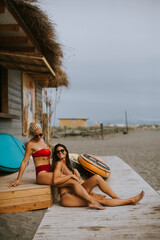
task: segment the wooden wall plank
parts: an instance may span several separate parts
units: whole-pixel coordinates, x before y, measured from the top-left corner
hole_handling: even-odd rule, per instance
[[[16,97],[19,97],[20,94],[19,93],[21,91],[21,87],[17,86],[18,87],[13,86],[15,87],[12,86],[12,88],[9,84],[9,97],[11,95]],[[17,95],[18,93],[18,96]],[[21,99],[20,98],[20,100],[21,100]]]
[[[5,43],[3,44],[9,43],[13,43],[11,44],[16,43],[14,44],[23,43],[27,43],[28,41],[28,37],[20,36],[6,36],[8,37],[2,36],[4,37],[0,37],[0,43],[2,44]]]
[[[21,121],[21,110],[19,110],[19,111],[15,109],[12,109],[8,112],[11,114],[18,115],[20,118]],[[10,105],[9,106],[10,108]]]
[[[8,84],[9,88],[9,90],[12,89],[19,91],[21,91],[21,84],[17,82],[15,82],[11,80],[10,80]]]
[[[12,125],[9,127],[11,128],[8,128],[4,125],[4,126],[3,128],[3,124],[0,128],[0,133],[5,133],[10,134],[18,138],[19,139],[18,135],[19,136],[23,134],[22,133],[21,129],[15,129],[11,127]],[[0,119],[0,126],[2,122],[4,124],[6,123],[4,122],[10,122],[13,120],[11,119]],[[19,122],[19,120],[16,121]],[[1,121],[2,120],[4,121]]]
[[[20,116],[14,114],[2,113],[0,111],[0,118],[7,119],[20,119]]]
[[[9,95],[9,101],[13,101],[12,102],[14,101],[15,103],[20,105],[21,104],[21,100],[18,96],[11,94],[13,95]]]
[[[11,46],[0,46],[0,50],[5,50],[15,52],[22,52],[20,53],[27,52],[34,52],[35,51],[35,47],[29,47],[25,46],[27,47],[15,46],[17,47],[13,46],[15,47]]]
[[[0,30],[1,32],[5,32],[12,31],[12,32],[19,31],[19,25],[17,24],[0,24]]]
[[[9,87],[11,82],[14,89],[15,87],[13,85],[17,86],[22,87],[21,84],[21,75],[22,75],[20,71],[16,70],[17,71],[13,70],[8,70],[9,85]]]
[[[18,102],[18,104],[14,102],[10,101],[9,100],[9,105],[10,109],[14,110],[21,111],[21,106]]]

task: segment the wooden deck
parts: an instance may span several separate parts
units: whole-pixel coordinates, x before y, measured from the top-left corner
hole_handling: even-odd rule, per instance
[[[47,208],[51,206],[52,206],[52,194],[51,187],[46,185],[37,185],[35,179],[36,179],[34,167],[32,160],[30,160],[30,162],[24,174],[20,183],[21,184],[16,187],[9,188],[9,184],[17,178],[18,173],[14,173],[1,176],[0,177],[0,213],[8,213],[25,211],[38,209]]]
[[[34,237],[34,240],[49,240],[53,239],[64,240],[77,239],[75,240],[106,239],[114,240],[117,239],[159,239],[160,233],[160,195],[149,185],[131,168],[118,157],[102,157],[110,167],[113,172],[107,181],[118,195],[123,198],[132,196],[138,194],[143,189],[146,193],[144,198],[138,205],[130,205],[118,207],[109,207],[105,210],[94,210],[86,207],[80,208],[69,208],[61,207],[58,202],[48,209]],[[98,192],[97,189],[94,190]]]

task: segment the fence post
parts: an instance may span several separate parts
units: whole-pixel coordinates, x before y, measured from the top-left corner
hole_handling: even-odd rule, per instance
[[[103,132],[104,134],[103,129],[103,123],[101,121],[100,125],[101,129],[101,133],[102,139],[104,139],[104,135]]]

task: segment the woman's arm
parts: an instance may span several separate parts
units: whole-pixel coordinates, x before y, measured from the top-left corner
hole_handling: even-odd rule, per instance
[[[21,164],[18,176],[16,180],[10,184],[10,187],[15,186],[17,186],[18,185],[25,170],[27,166],[29,159],[31,155],[32,151],[30,147],[30,146],[29,142],[26,147],[26,149],[25,153],[24,158]]]
[[[78,179],[80,184],[84,183],[83,182],[80,176],[80,174],[78,170],[76,169],[74,169],[74,173]]]
[[[64,175],[62,171],[62,163],[58,162],[57,163],[54,170],[53,177],[53,185],[55,186],[63,183],[72,178],[76,180],[77,181],[78,181],[76,176],[75,176],[72,174]]]

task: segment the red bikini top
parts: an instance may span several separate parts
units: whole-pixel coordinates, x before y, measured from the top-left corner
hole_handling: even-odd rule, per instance
[[[50,149],[44,149],[46,148],[42,149],[41,149],[32,154],[33,158],[40,157],[50,157],[51,151]]]

